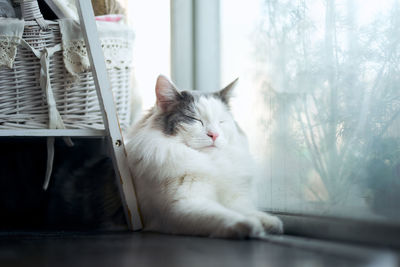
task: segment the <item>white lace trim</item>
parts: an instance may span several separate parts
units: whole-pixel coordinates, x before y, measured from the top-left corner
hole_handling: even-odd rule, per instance
[[[107,68],[123,69],[130,67],[132,60],[132,47],[133,33],[127,26],[119,24],[107,22],[97,22],[98,30]],[[79,73],[90,69],[90,63],[88,57],[84,40],[83,40],[79,25],[75,21],[66,19],[67,20],[60,20],[60,24],[62,36],[63,52],[64,64],[69,73],[75,76]]]
[[[16,56],[17,50],[17,46],[20,44],[23,32],[24,26],[24,21],[16,19],[6,19],[2,18],[0,21],[0,66],[7,66],[8,68],[12,68]]]
[[[132,47],[131,42],[125,39],[121,38],[104,38],[100,40],[104,55],[107,68],[112,69],[110,68],[121,69],[127,68],[131,65],[132,59]],[[64,43],[63,48],[63,52],[64,62],[67,69],[70,73],[74,75],[78,73],[86,71],[90,69],[90,64],[87,53],[85,42],[82,40],[72,40]]]
[[[85,44],[83,40],[75,40],[71,41],[68,41],[63,44],[63,54],[64,62],[65,66],[69,73],[74,74],[79,73],[89,69],[90,67],[90,63],[88,59],[87,52]]]
[[[101,44],[103,51],[107,67],[108,68],[122,69],[127,68],[131,65],[132,59],[132,40],[121,38],[105,38],[101,40]]]
[[[16,55],[17,51],[17,47],[20,43],[21,42],[21,38],[17,37],[4,36],[0,35],[0,66],[7,66],[8,68],[12,68]]]
[[[106,63],[107,69],[122,69],[130,67],[132,62],[132,50],[133,32],[127,26],[119,24],[107,22],[97,22],[100,39]],[[79,25],[74,20],[60,20],[60,25],[62,36],[63,56],[66,69],[74,76],[90,69],[90,64],[87,53],[86,48]],[[20,20],[10,19],[5,20],[0,20],[0,66],[5,66],[12,68],[17,52],[17,48],[21,41],[24,26],[24,22]]]

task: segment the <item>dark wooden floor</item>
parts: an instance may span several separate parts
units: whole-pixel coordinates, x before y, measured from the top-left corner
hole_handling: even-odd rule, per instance
[[[290,237],[279,237],[268,241],[254,240],[242,240],[242,241],[166,235],[151,233],[59,233],[0,232],[0,266],[4,267],[25,266],[31,267],[36,266],[83,266],[87,267],[94,266],[146,266],[150,267],[155,266],[194,266],[227,266],[231,267],[238,266],[302,266],[306,267],[321,266],[376,266],[382,267],[396,266],[396,259],[390,254],[378,253],[374,256],[363,249],[350,249],[335,245],[331,246],[325,243],[321,246],[313,241],[306,240],[293,242]]]

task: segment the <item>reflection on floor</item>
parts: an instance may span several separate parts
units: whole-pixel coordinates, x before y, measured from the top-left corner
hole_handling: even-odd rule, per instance
[[[12,267],[17,266],[83,266],[87,267],[94,266],[149,266],[172,266],[176,267],[185,266],[232,266],[302,266],[306,267],[321,266],[377,266],[381,267],[390,266],[396,266],[396,260],[392,254],[380,253],[373,257],[368,253],[353,253],[345,249],[341,251],[336,249],[318,249],[318,245],[301,247],[301,243],[291,242],[291,237],[280,237],[268,241],[256,240],[229,240],[194,237],[165,235],[139,232],[133,233],[124,232],[118,233],[34,232],[0,232],[0,266]],[[307,244],[307,240],[302,240]]]

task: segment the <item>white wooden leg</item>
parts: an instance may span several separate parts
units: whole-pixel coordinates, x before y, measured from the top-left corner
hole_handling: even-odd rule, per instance
[[[138,230],[142,228],[142,224],[138,208],[137,200],[131,173],[128,164],[126,152],[119,123],[111,89],[107,74],[105,62],[99,39],[93,11],[91,1],[89,0],[76,0],[76,4],[78,11],[82,30],[88,53],[96,89],[102,114],[107,137],[111,148],[110,150],[118,182],[120,186],[121,197],[123,204],[129,228],[133,230]]]

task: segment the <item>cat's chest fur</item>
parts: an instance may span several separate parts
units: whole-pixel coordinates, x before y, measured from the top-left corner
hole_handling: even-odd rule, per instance
[[[248,154],[245,148],[237,147],[229,147],[219,150],[213,151],[207,155],[210,164],[213,165],[214,174],[218,176],[218,179],[216,179],[216,183],[222,186],[226,186],[233,185],[235,188],[239,185],[248,183],[253,171],[252,160]]]

